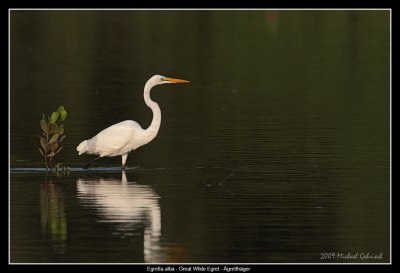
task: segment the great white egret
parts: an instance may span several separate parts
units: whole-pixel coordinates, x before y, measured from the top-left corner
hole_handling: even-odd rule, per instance
[[[91,164],[102,157],[106,157],[122,156],[122,169],[124,169],[129,152],[138,148],[148,143],[157,136],[160,127],[161,119],[161,111],[157,103],[151,100],[150,96],[150,92],[153,87],[157,85],[169,83],[188,83],[189,81],[185,80],[170,78],[159,75],[155,75],[146,82],[144,89],[144,100],[146,104],[153,111],[153,118],[151,124],[147,129],[143,129],[138,123],[132,120],[126,120],[111,126],[103,130],[93,137],[80,143],[76,148],[80,155],[84,153],[99,155],[98,157],[84,165],[83,168],[87,168]]]
[[[160,242],[161,234],[161,210],[159,200],[160,196],[156,192],[151,186],[134,182],[129,182],[127,178],[126,173],[122,170],[122,179],[109,178],[91,179],[93,178],[78,179],[76,184],[77,186],[77,196],[82,205],[98,216],[98,221],[103,223],[109,223],[113,234],[132,240],[142,236],[144,259],[146,263],[162,262],[164,260],[163,253]]]

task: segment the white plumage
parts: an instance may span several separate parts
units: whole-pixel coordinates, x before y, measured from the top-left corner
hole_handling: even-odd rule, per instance
[[[161,211],[159,201],[160,196],[148,185],[144,185],[134,182],[128,182],[125,171],[122,171],[122,179],[78,179],[77,183],[77,196],[84,207],[91,208],[91,211],[95,211],[99,219],[103,223],[110,223],[112,228],[113,234],[118,234],[126,239],[141,233],[143,234],[143,251],[145,262],[149,263],[160,262],[163,260],[163,252],[160,245],[161,231]]]
[[[83,141],[77,148],[79,155],[85,153],[96,154],[102,157],[107,156],[116,156],[124,154],[139,147],[137,141],[131,141],[137,139],[143,139],[138,137],[140,133],[144,131],[139,124],[131,120],[127,120],[122,122],[115,124],[103,130],[94,137],[88,140]]]
[[[144,100],[147,106],[150,107],[153,113],[153,119],[150,125],[147,129],[143,129],[138,123],[132,120],[127,120],[113,125],[103,130],[90,139],[82,141],[76,148],[80,155],[84,153],[99,155],[99,156],[84,166],[85,169],[93,162],[102,157],[122,156],[122,168],[125,168],[125,165],[129,152],[138,148],[146,144],[155,138],[160,127],[161,121],[161,111],[157,103],[151,100],[150,96],[150,92],[153,86],[168,83],[186,83],[190,81],[165,77],[159,75],[155,75],[148,80],[144,89]]]

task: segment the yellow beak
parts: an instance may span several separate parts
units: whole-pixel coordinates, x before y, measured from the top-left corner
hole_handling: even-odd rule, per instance
[[[164,81],[168,81],[172,83],[188,83],[191,81],[184,80],[182,79],[178,79],[165,77],[161,79]]]

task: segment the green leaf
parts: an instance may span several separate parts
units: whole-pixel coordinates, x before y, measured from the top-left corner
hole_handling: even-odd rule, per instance
[[[55,133],[58,128],[58,125],[55,123],[51,124],[50,123],[49,129],[50,127],[49,131],[50,135],[52,133]]]
[[[61,112],[64,111],[64,107],[63,106],[59,106],[57,109],[57,112]]]
[[[49,144],[51,144],[57,140],[59,136],[58,134],[54,134],[49,141]]]
[[[50,118],[50,122],[51,124],[56,122],[60,115],[60,113],[58,112],[53,112]]]
[[[48,126],[46,121],[44,120],[46,119],[42,119],[40,122],[40,125],[42,129],[44,132],[48,132]]]
[[[64,110],[60,112],[61,117],[60,118],[61,121],[64,121],[67,117],[67,111]]]
[[[40,142],[42,147],[44,148],[42,149],[46,152],[47,151],[46,146],[47,148],[47,142],[45,138],[41,138]]]
[[[57,142],[54,142],[51,147],[51,151],[56,151],[58,147],[59,146]]]
[[[63,127],[58,127],[57,131],[56,129],[54,133],[59,134],[59,135],[63,134],[64,130]]]

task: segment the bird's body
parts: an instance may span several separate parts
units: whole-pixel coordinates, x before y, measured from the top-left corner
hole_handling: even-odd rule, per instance
[[[117,156],[125,154],[147,143],[144,141],[145,131],[139,124],[132,120],[127,120],[122,122],[115,124],[103,130],[91,139],[83,141],[78,147],[79,154],[86,153],[95,154],[103,157],[107,156],[108,157]]]
[[[144,100],[147,106],[150,107],[153,113],[153,119],[150,125],[147,129],[143,129],[138,123],[132,120],[127,120],[113,125],[103,130],[93,137],[80,143],[77,148],[79,155],[86,153],[100,156],[93,160],[83,167],[85,168],[99,158],[104,157],[122,156],[122,166],[124,169],[127,158],[129,152],[138,148],[148,143],[155,138],[159,130],[161,122],[161,111],[157,103],[151,100],[150,95],[151,88],[157,85],[167,83],[185,83],[189,81],[164,77],[159,75],[156,75],[149,79],[144,88]]]

